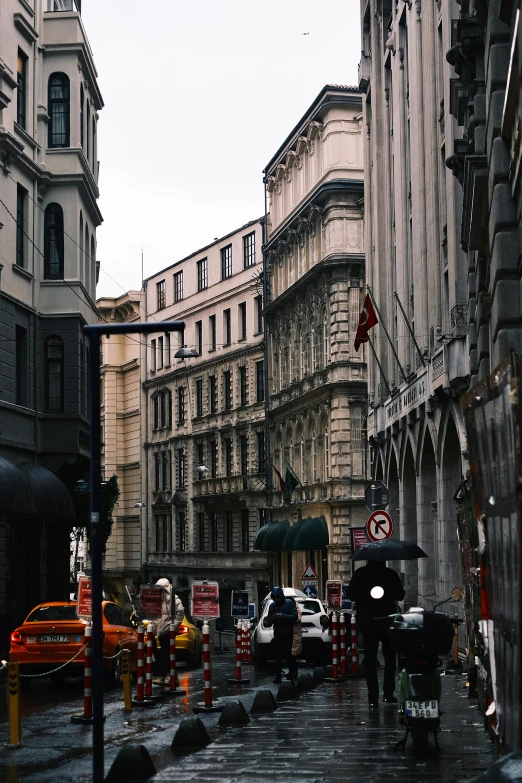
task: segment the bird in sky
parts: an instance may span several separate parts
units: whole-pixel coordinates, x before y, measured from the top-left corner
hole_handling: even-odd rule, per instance
[[[304,36],[305,35],[309,35],[309,32],[305,32],[301,34]]]

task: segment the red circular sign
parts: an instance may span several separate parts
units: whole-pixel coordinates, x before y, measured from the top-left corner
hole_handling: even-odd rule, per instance
[[[371,541],[378,542],[391,537],[393,530],[393,523],[391,517],[386,511],[379,510],[371,513],[367,521],[366,530],[367,534]]]

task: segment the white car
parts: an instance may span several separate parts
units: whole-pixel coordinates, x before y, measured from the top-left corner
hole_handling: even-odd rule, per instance
[[[285,597],[292,597],[300,604],[302,615],[302,652],[298,658],[310,662],[316,662],[321,665],[331,664],[331,637],[326,629],[322,627],[320,620],[321,616],[326,617],[327,614],[320,599],[308,598],[301,590],[283,587]],[[273,627],[265,628],[262,621],[267,615],[272,600],[269,593],[261,604],[259,618],[251,637],[251,645],[253,660],[259,665],[265,664],[270,660],[274,660]]]

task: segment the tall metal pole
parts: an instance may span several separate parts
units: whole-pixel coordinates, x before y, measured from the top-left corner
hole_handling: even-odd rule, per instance
[[[407,328],[414,343],[417,353],[422,364],[425,368],[426,363],[423,355],[418,344],[413,331],[407,317],[403,307],[400,298],[395,290],[394,295],[402,314]]]
[[[387,338],[391,348],[393,354],[395,358],[404,381],[407,382],[407,378],[396,351],[394,346],[381,315],[372,290],[368,284],[367,289],[370,295],[376,312],[379,318],[379,322],[382,326]]]
[[[102,645],[102,537],[100,527],[101,487],[101,441],[100,432],[101,428],[100,409],[101,405],[100,392],[100,360],[101,336],[99,331],[88,331],[87,336],[89,343],[89,368],[91,439],[91,567],[92,589],[92,694],[93,716],[93,783],[104,783],[104,765],[103,692],[102,686],[103,670]]]
[[[101,339],[102,335],[121,334],[145,334],[157,332],[184,331],[184,321],[164,321],[153,323],[110,324],[86,325],[83,330],[89,342],[89,372],[91,435],[91,564],[92,594],[92,693],[93,715],[93,783],[104,783],[104,739],[102,617],[102,556],[103,538],[100,523],[101,495],[101,446],[100,385],[100,357]]]

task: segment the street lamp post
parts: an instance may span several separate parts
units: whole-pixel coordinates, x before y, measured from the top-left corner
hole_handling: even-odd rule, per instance
[[[92,693],[93,715],[93,783],[104,783],[104,734],[103,689],[102,685],[103,671],[102,644],[102,534],[100,527],[101,490],[101,467],[100,360],[101,336],[120,334],[144,334],[175,331],[183,332],[185,325],[183,321],[166,321],[162,322],[119,324],[97,324],[84,326],[83,330],[89,342],[90,365],[88,382],[90,390],[91,444],[91,546],[92,610]]]

